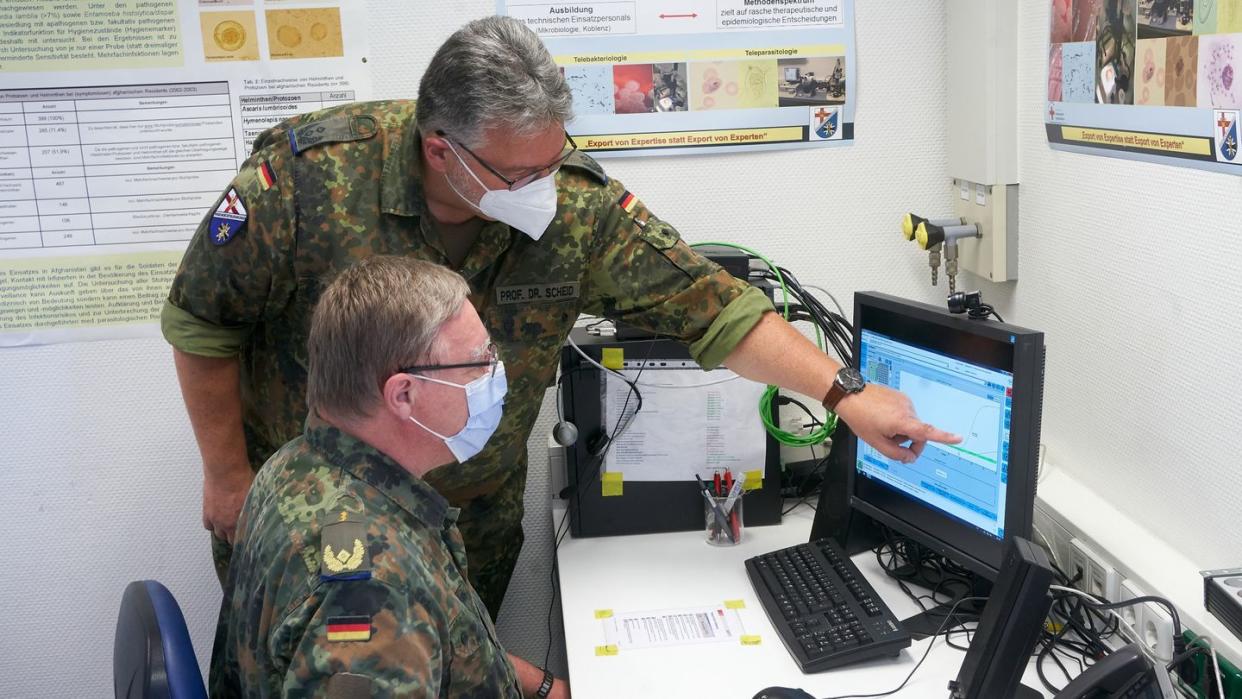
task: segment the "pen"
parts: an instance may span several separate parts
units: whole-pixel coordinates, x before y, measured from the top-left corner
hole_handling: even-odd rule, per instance
[[[721,483],[721,476],[718,471],[713,474],[714,488],[713,495],[717,497],[722,496]]]
[[[713,514],[717,527],[724,531],[731,543],[735,543],[736,539],[733,532],[728,519],[709,492],[706,484],[696,473],[696,478],[701,488],[701,492]]]

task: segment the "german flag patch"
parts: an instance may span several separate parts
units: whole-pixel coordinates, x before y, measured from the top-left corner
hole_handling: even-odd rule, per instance
[[[357,641],[369,641],[371,634],[371,618],[367,616],[336,616],[328,618],[327,627],[327,641],[332,642]]]
[[[265,160],[258,166],[258,178],[263,191],[270,189],[275,182],[276,178],[274,172],[269,163]]]
[[[627,213],[632,213],[634,209],[639,203],[636,197],[628,191],[625,191],[618,201],[618,205]]]

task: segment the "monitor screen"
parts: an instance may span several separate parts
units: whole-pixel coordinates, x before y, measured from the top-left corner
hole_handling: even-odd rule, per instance
[[[784,70],[785,80],[791,82],[798,82],[800,79],[800,70],[796,67],[785,67]]]
[[[888,458],[855,437],[846,445],[852,476],[850,505],[865,515],[987,577],[994,578],[1001,567],[1006,537],[1031,535],[1043,386],[1043,334],[993,320],[977,320],[949,313],[947,309],[878,294],[862,293],[855,295],[854,347],[859,369],[870,383],[885,385],[908,395],[921,419],[964,438],[959,445],[928,443],[920,457],[910,465]]]
[[[908,395],[918,414],[934,420],[937,426],[964,437],[962,443],[955,445],[929,443],[918,460],[908,465],[889,458],[865,443],[859,445],[856,464],[857,473],[877,480],[997,539],[1004,539],[1005,498],[1013,382],[1013,374],[935,351],[865,328],[861,330],[860,370],[869,382],[883,384]]]

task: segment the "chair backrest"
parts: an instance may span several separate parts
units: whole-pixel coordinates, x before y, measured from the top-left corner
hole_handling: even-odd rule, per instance
[[[119,699],[206,699],[206,692],[181,609],[167,588],[154,580],[131,582],[125,589],[118,618],[114,646],[114,694]]]

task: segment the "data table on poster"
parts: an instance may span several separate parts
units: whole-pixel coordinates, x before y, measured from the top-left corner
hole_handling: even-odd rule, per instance
[[[26,249],[188,241],[206,210],[235,174],[238,166],[233,114],[227,81],[97,87],[0,90],[0,249]]]
[[[354,90],[341,90],[339,91],[315,91],[292,93],[264,94],[244,94],[239,97],[239,103],[242,116],[242,134],[248,151],[255,138],[265,130],[292,116],[317,110],[354,102],[356,98]]]

